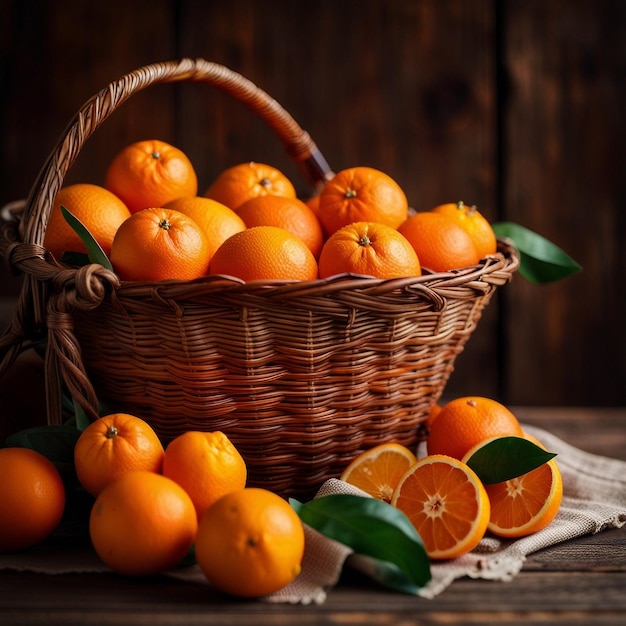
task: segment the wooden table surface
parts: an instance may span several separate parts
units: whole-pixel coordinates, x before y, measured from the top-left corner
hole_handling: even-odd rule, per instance
[[[428,600],[386,590],[357,572],[346,567],[338,585],[329,591],[326,602],[322,605],[296,606],[232,599],[221,594],[206,585],[164,577],[133,579],[111,574],[60,574],[52,575],[0,570],[0,624],[49,624],[69,626],[74,624],[181,625],[210,624],[356,624],[487,624],[492,623],[537,624],[556,621],[566,624],[626,624],[626,526],[568,542],[530,555],[520,573],[511,582],[459,579],[436,598]],[[626,460],[626,408],[575,408],[511,407],[521,421],[545,428],[573,445],[591,452]],[[20,412],[14,401],[17,374],[0,381],[0,411]],[[33,376],[32,363],[25,363],[21,371]],[[37,393],[30,393],[27,403],[30,411]],[[37,387],[42,381],[32,377],[28,384]]]

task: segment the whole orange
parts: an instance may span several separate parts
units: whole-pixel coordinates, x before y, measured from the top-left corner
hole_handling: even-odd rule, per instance
[[[342,170],[324,185],[319,196],[318,207],[318,216],[326,233],[330,235],[340,228],[355,222],[378,222],[397,229],[408,217],[408,203],[405,193],[395,180],[385,173],[373,168],[360,166]]]
[[[122,199],[132,213],[146,208],[161,207],[168,202],[180,197],[197,195],[198,188],[197,175],[189,158],[179,149],[163,141],[157,140],[146,140],[131,144],[122,149],[112,160],[106,172],[105,187]]]
[[[270,226],[258,226],[237,233],[224,242],[216,252],[210,262],[210,273],[234,276],[244,281],[261,280],[315,280],[318,275],[317,261],[308,247],[301,239],[281,228]]]
[[[473,241],[477,251],[479,258],[496,253],[497,249],[497,242],[495,234],[488,220],[480,213],[475,205],[468,206],[461,201],[457,203],[448,203],[440,205],[434,208],[433,212],[442,214],[451,218],[469,234]]]
[[[137,470],[130,472],[108,485],[98,496],[92,507],[89,522],[89,532],[94,549],[105,564],[118,573],[134,576],[155,575],[175,565],[189,552],[197,534],[197,519],[193,504],[185,491],[172,480],[154,472]]]
[[[319,193],[308,198],[304,201],[307,206],[314,212],[316,216],[319,216],[319,200],[320,198]]]
[[[110,483],[132,470],[144,470],[160,472],[162,467],[164,452],[162,444],[151,426],[141,418],[123,413],[114,413],[98,419],[89,425],[80,435],[74,449],[74,462],[78,479],[86,491],[96,496]]]
[[[61,478],[53,463],[40,453],[29,448],[0,448],[0,552],[17,551],[31,547],[48,537],[61,521],[65,506],[65,489]]]
[[[493,399],[476,396],[468,396],[454,399],[444,405],[430,425],[430,432],[427,439],[427,446],[428,454],[441,454],[450,456],[459,460],[463,459],[468,450],[484,440],[496,436],[523,436],[523,431],[516,416],[506,407]]]
[[[291,198],[280,196],[270,196],[266,195],[252,198],[243,203],[237,210],[237,214],[242,218],[248,228],[259,226],[275,226],[285,229],[303,240],[317,259],[324,243],[324,237],[320,221],[312,210],[303,202],[297,198]]]
[[[189,217],[178,211],[162,208],[149,208],[135,213],[120,226],[113,241],[110,259],[115,271],[123,281],[157,281],[170,279],[191,280],[206,275],[211,257],[209,244],[199,225]]]
[[[411,216],[399,226],[398,231],[406,237],[412,245],[418,255],[422,268],[427,268],[435,272],[443,272],[475,265],[480,259],[470,235],[453,220],[446,216],[432,212],[421,212]]]
[[[327,278],[334,275],[345,273],[367,275],[385,279],[421,275],[421,269],[418,257],[408,240],[395,229],[376,222],[355,222],[334,232],[325,243],[319,261],[319,278]]]
[[[210,258],[221,244],[232,235],[245,229],[246,225],[243,219],[228,207],[214,200],[199,196],[176,199],[166,204],[164,208],[178,211],[189,217],[201,228],[208,242]]]
[[[247,475],[246,463],[236,448],[223,432],[208,432],[188,431],[175,438],[167,445],[164,456],[162,473],[183,487],[192,500],[199,519],[212,504],[225,494],[245,487]]]
[[[79,236],[67,222],[61,211],[61,204],[76,217],[88,230],[101,247],[107,256],[110,255],[112,241],[119,226],[130,216],[130,212],[122,200],[106,189],[97,185],[89,184],[76,184],[61,188],[55,198],[43,242],[44,247],[56,257],[60,259],[64,252],[77,252],[86,254],[87,250]]]
[[[234,596],[247,597],[259,597],[275,592],[290,583],[300,573],[305,541],[303,526],[298,516],[285,500],[268,490],[256,488],[246,488],[225,495],[206,511],[199,525],[195,548],[196,559],[205,575],[215,587]]]
[[[204,195],[236,210],[247,200],[253,197],[269,195],[282,196],[294,198],[296,194],[295,189],[289,178],[276,168],[266,164],[251,161],[232,166],[222,171],[206,191]]]

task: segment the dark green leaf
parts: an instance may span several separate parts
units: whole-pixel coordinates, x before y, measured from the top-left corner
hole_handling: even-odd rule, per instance
[[[76,424],[76,428],[81,432],[90,425],[90,421],[80,404],[74,400],[74,411]]]
[[[500,222],[492,225],[494,231],[498,237],[507,238],[513,242],[520,254],[520,265],[519,272],[523,277],[532,282],[541,284],[559,280],[582,270],[581,266],[556,245],[542,236],[518,224],[511,222]]]
[[[73,215],[65,206],[61,206],[61,211],[65,219],[70,226],[77,234],[86,247],[88,252],[88,258],[93,263],[97,263],[110,270],[113,270],[111,263],[103,250],[99,244],[80,220]]]
[[[54,464],[66,483],[73,482],[75,478],[74,463],[74,447],[80,433],[76,428],[65,426],[40,426],[19,431],[9,436],[6,440],[6,445],[12,447],[19,447],[33,449],[49,459]]]
[[[383,573],[380,581],[402,591],[422,586],[430,580],[430,563],[421,539],[408,518],[398,509],[378,499],[344,494],[321,497],[304,504],[294,500],[289,501],[303,521],[321,533],[352,548],[358,554],[365,555],[377,561],[377,569]]]
[[[61,261],[64,263],[73,267],[82,267],[87,265],[91,263],[88,255],[84,253],[68,251],[62,252]]]
[[[485,445],[474,453],[467,461],[467,465],[473,469],[484,484],[493,484],[503,482],[530,472],[556,456],[556,454],[548,452],[530,441],[521,437],[510,436],[497,438]]]

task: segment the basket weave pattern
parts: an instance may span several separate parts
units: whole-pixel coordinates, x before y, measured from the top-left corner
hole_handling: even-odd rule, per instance
[[[287,495],[310,495],[325,478],[336,476],[360,451],[387,440],[414,446],[423,435],[422,424],[446,385],[457,355],[462,351],[496,288],[509,282],[519,262],[516,252],[507,242],[499,241],[499,251],[476,266],[455,272],[387,281],[355,276],[307,282],[261,281],[245,284],[238,280],[212,276],[188,282],[120,283],[114,274],[95,264],[78,269],[61,266],[41,245],[52,203],[65,175],[86,139],[122,101],[150,84],[180,80],[204,81],[244,101],[273,128],[312,186],[333,175],[311,139],[277,103],[241,76],[205,60],[186,60],[143,67],[106,88],[83,106],[52,153],[19,216],[20,222],[8,221],[0,229],[0,253],[14,270],[24,273],[25,282],[11,326],[0,339],[1,373],[11,364],[19,350],[42,337],[46,339],[46,374],[50,422],[61,421],[61,392],[69,393],[93,419],[99,406],[144,416],[165,441],[187,430],[224,431],[243,454],[249,469],[249,483]]]

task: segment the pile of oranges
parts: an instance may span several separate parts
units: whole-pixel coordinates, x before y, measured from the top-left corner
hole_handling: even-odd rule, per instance
[[[245,282],[255,280],[311,280],[343,274],[367,275],[382,279],[420,276],[425,269],[440,272],[476,265],[485,256],[496,253],[496,238],[489,222],[474,208],[460,203],[443,204],[428,211],[412,214],[404,190],[387,174],[371,167],[352,167],[336,173],[313,198],[299,199],[292,183],[278,168],[255,162],[240,163],[220,172],[203,195],[198,195],[198,179],[191,161],[181,150],[160,140],[133,142],[114,157],[106,171],[104,187],[92,184],[76,184],[61,188],[55,200],[43,244],[59,260],[67,252],[86,253],[84,245],[62,216],[61,205],[79,219],[100,245],[120,278],[129,281],[190,280],[210,274],[233,276]]]
[[[90,539],[96,553],[113,571],[130,576],[154,575],[177,565],[192,551],[201,570],[215,587],[237,597],[261,597],[283,588],[299,575],[304,557],[305,535],[301,519],[285,499],[266,489],[248,487],[246,461],[223,432],[187,431],[174,439],[164,448],[149,423],[137,417],[119,412],[99,418],[82,431],[74,447],[74,465],[79,483],[93,498],[88,522]],[[340,479],[401,510],[416,528],[430,559],[455,559],[476,548],[487,531],[505,538],[523,537],[547,527],[559,511],[563,493],[562,478],[554,457],[523,475],[496,484],[484,484],[469,464],[471,456],[499,437],[524,438],[543,448],[540,442],[524,432],[516,416],[501,403],[481,396],[460,397],[432,410],[426,452],[419,458],[402,444],[386,442],[362,453],[343,470]],[[23,550],[45,539],[58,526],[65,508],[65,487],[54,465],[40,453],[24,448],[0,448],[0,501],[0,552]]]
[[[359,455],[342,473],[341,479],[359,488],[374,497],[387,501],[404,512],[414,525],[423,541],[427,553],[432,560],[457,558],[476,548],[487,531],[497,536],[508,538],[522,537],[541,530],[551,523],[560,508],[563,492],[562,478],[556,460],[552,458],[535,469],[500,483],[484,484],[468,464],[471,457],[495,439],[502,437],[517,437],[526,439],[543,448],[540,442],[524,432],[517,418],[507,407],[490,398],[470,396],[453,399],[443,406],[435,405],[428,420],[427,454],[418,460],[411,450],[396,443],[381,444]]]
[[[147,421],[128,414],[116,413],[98,419],[82,431],[74,447],[74,465],[80,485],[93,497],[88,523],[91,542],[96,553],[113,571],[132,577],[157,574],[177,565],[193,550],[197,563],[211,583],[220,590],[241,597],[257,597],[269,594],[287,585],[299,574],[304,553],[304,530],[298,515],[283,498],[268,490],[246,486],[247,472],[245,461],[227,436],[220,432],[186,432],[170,442],[165,449]],[[35,545],[51,534],[61,521],[66,503],[65,487],[56,467],[42,454],[26,448],[0,448],[0,469],[3,479],[0,489],[0,552],[19,551]]]

